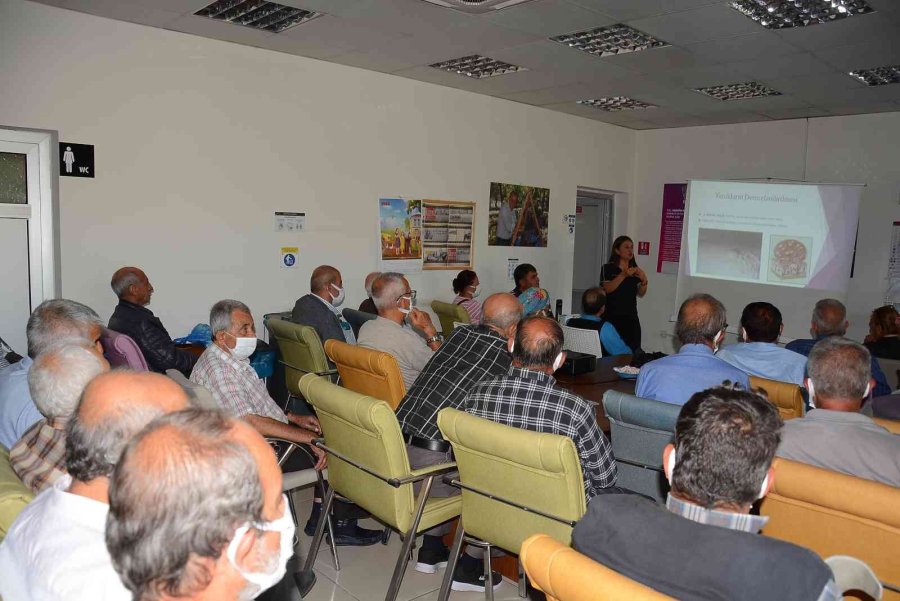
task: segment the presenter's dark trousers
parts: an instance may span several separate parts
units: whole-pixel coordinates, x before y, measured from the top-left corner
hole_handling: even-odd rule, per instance
[[[606,320],[613,324],[624,342],[632,349],[632,353],[636,354],[641,351],[641,325],[637,315],[617,315],[615,316],[606,316]]]

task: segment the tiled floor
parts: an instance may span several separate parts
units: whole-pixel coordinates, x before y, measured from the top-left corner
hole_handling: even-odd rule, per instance
[[[314,567],[318,579],[316,585],[303,601],[372,601],[384,599],[401,545],[400,537],[393,533],[387,546],[377,545],[366,547],[337,547],[342,570],[336,573],[329,548],[323,542]],[[414,560],[408,563],[397,601],[436,601],[444,573],[443,569],[433,575],[420,574],[414,570]],[[302,526],[309,515],[312,502],[312,488],[295,491],[294,498],[301,527],[298,531],[300,542],[298,552],[303,558],[310,549],[311,538],[303,535]],[[520,601],[515,583],[504,580],[502,584],[494,593],[495,601]],[[465,593],[453,592],[449,598],[454,601],[481,601],[485,598],[483,593]],[[381,525],[372,520],[364,520],[359,523],[366,528],[381,529]]]

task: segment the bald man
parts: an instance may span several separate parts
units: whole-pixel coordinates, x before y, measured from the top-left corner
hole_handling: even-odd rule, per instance
[[[311,326],[316,330],[323,344],[326,340],[334,339],[351,344],[355,344],[356,340],[351,327],[342,317],[338,307],[344,302],[345,296],[341,274],[336,268],[328,265],[322,265],[313,270],[310,280],[310,292],[297,300],[293,309],[291,318],[293,322]]]
[[[127,335],[137,343],[151,370],[162,374],[168,369],[176,369],[188,377],[197,359],[195,355],[184,350],[178,349],[160,320],[146,306],[150,303],[154,289],[145,273],[139,267],[121,267],[113,274],[110,284],[119,301],[108,323],[109,329]]]
[[[747,391],[750,387],[748,374],[715,356],[725,336],[726,312],[721,302],[707,294],[696,294],[687,298],[680,307],[675,329],[676,336],[682,344],[678,353],[647,363],[642,367],[636,383],[636,396],[679,405],[684,405],[695,393],[721,385],[727,381],[733,384],[740,384]]]
[[[112,560],[135,599],[234,601],[253,598],[280,581],[293,550],[294,523],[282,487],[282,473],[268,444],[249,424],[215,411],[192,409],[159,418],[129,444],[112,478],[107,541]],[[192,518],[184,519],[188,507]]]
[[[105,533],[108,510],[109,478],[127,442],[152,420],[166,413],[184,409],[188,403],[185,391],[170,379],[158,374],[117,370],[96,376],[87,386],[73,418],[67,423],[66,442],[66,466],[68,474],[59,478],[53,486],[40,494],[19,515],[0,547],[0,594],[4,599],[25,601],[46,599],[128,601],[132,599],[113,568],[105,543]]]
[[[368,274],[365,279],[364,286],[368,297],[360,303],[358,310],[367,313],[374,315],[378,315],[378,311],[373,299],[373,286],[374,282],[381,273],[376,271]]]

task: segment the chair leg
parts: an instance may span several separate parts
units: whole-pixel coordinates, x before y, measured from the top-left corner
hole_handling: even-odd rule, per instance
[[[395,601],[397,597],[413,547],[414,548],[417,531],[433,482],[434,476],[430,476],[424,480],[419,495],[419,499],[415,513],[409,530],[404,537],[403,544],[390,583],[385,599],[385,601]]]
[[[340,570],[340,564],[336,547],[336,541],[334,533],[333,524],[330,511],[319,516],[325,516],[327,529],[326,536],[332,554],[335,570],[339,572]],[[319,490],[326,490],[325,482],[321,471],[317,473],[317,477],[319,486]]]
[[[492,576],[491,553],[491,544],[486,544],[483,557],[485,584],[485,597],[486,601],[493,601],[493,585]]]
[[[329,518],[330,513],[334,498],[334,491],[333,487],[329,487],[323,502],[322,513],[311,544],[303,570],[310,570],[312,569],[320,547],[326,526],[329,525],[329,531],[331,531]],[[334,542],[333,533],[332,534],[332,542]]]
[[[461,518],[458,523],[456,532],[448,560],[448,564],[446,568],[444,577],[438,598],[438,601],[447,601],[450,593],[454,572],[459,559],[463,541],[465,536],[465,532]]]
[[[524,570],[524,566],[522,562],[521,557],[517,558],[518,572],[519,581],[518,582],[518,591],[519,597],[523,599],[527,597],[527,578]]]

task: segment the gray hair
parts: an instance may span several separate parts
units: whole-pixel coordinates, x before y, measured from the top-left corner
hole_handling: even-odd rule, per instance
[[[402,274],[394,272],[385,272],[378,276],[374,281],[372,285],[373,301],[378,310],[385,310],[394,308],[399,297],[403,295],[405,291],[405,287],[403,283],[404,277]]]
[[[365,283],[365,289],[368,297],[372,299],[373,292],[372,290],[374,282],[381,273],[382,272],[371,272],[366,276]]]
[[[217,302],[213,305],[210,311],[210,325],[213,337],[217,332],[224,331],[229,331],[232,325],[232,314],[235,310],[251,313],[249,307],[245,304],[239,301],[230,299],[225,299]]]
[[[28,384],[32,400],[42,414],[48,419],[59,418],[67,418],[72,415],[87,384],[96,376],[105,371],[107,367],[95,353],[93,346],[85,342],[79,342],[53,348],[36,358],[28,373]]]
[[[110,283],[112,289],[119,299],[127,292],[129,287],[133,285],[137,285],[141,284],[141,279],[138,274],[136,268],[126,268],[125,270],[121,269],[116,271],[113,276]]]
[[[115,568],[124,584],[137,599],[157,600],[164,595],[175,597],[191,596],[208,587],[212,576],[199,559],[219,557],[239,525],[262,520],[263,494],[257,464],[248,449],[228,435],[237,421],[220,412],[188,409],[158,418],[128,444],[110,482],[106,542]],[[159,448],[160,440],[164,436],[165,446]]]
[[[698,344],[711,343],[726,324],[726,309],[720,301],[708,294],[700,293],[689,296],[682,304],[679,310],[675,331],[676,335],[682,344]]]
[[[846,308],[844,304],[836,299],[827,298],[818,301],[815,306],[812,317],[812,321],[817,335],[822,336],[833,336],[831,335],[844,336],[846,333]]]
[[[42,302],[32,313],[27,322],[26,331],[29,357],[35,358],[57,344],[69,342],[73,339],[83,339],[93,342],[90,338],[92,328],[103,325],[97,313],[89,307],[76,301],[64,299],[55,299]]]
[[[849,400],[859,400],[863,398],[867,386],[871,378],[871,356],[869,350],[856,342],[837,336],[829,336],[816,343],[809,355],[807,366],[808,376],[813,383],[815,397],[822,399]]]
[[[524,307],[521,303],[517,303],[507,309],[502,309],[490,315],[484,314],[482,323],[486,326],[492,326],[498,329],[502,332],[506,332],[510,328],[519,324],[523,317]]]

